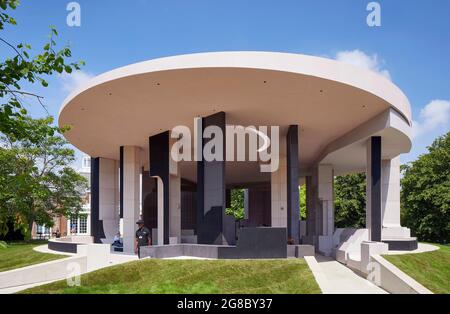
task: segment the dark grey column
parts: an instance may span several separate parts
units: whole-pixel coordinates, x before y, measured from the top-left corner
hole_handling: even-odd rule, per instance
[[[149,154],[150,176],[156,176],[160,177],[163,183],[164,191],[163,190],[164,208],[164,224],[163,228],[164,232],[164,244],[169,244],[169,207],[170,191],[170,187],[169,160],[170,156],[169,141],[170,137],[168,131],[162,133],[155,135],[149,138]]]
[[[370,162],[371,171],[370,182],[368,182],[371,186],[370,190],[371,214],[371,241],[381,242],[382,219],[381,214],[381,137],[377,136],[371,138],[371,148],[370,150],[371,154],[370,158],[371,164]]]
[[[119,177],[120,176],[119,181],[120,207],[119,212],[120,210],[120,218],[123,218],[123,208],[124,202],[123,203],[123,198],[124,176],[124,148],[122,145],[120,148],[119,173]]]
[[[225,124],[226,118],[224,112],[220,112],[202,119],[202,133],[209,126],[217,126],[222,130],[223,136],[223,161],[208,161],[202,160],[197,162],[197,227],[198,242],[205,244],[235,244],[235,233],[234,218],[225,214],[226,204],[225,169],[226,144],[225,131]],[[203,148],[211,139],[201,141],[202,152]]]
[[[286,139],[287,143],[287,214],[288,238],[292,238],[297,245],[299,242],[299,204],[299,192],[298,188],[299,176],[299,156],[298,151],[299,147],[298,138],[298,125],[291,125],[289,128]]]
[[[100,162],[100,158],[91,158],[91,183],[90,181],[91,187],[91,222],[90,220],[91,226],[91,235],[94,239],[94,243],[101,243],[101,238],[105,238],[103,227],[103,222],[99,218],[99,186]]]
[[[316,235],[315,228],[315,211],[313,205],[314,197],[312,191],[313,193],[312,182],[312,177],[310,176],[306,176],[305,180],[306,188],[306,226],[307,230],[306,231],[307,236],[312,236]]]

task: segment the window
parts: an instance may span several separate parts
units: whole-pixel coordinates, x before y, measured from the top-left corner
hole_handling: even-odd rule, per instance
[[[86,234],[87,232],[87,215],[80,215],[79,218],[79,228],[78,233],[82,234]]]
[[[78,220],[77,216],[72,216],[70,220],[70,230],[71,234],[77,234],[78,232]]]
[[[37,225],[36,228],[36,234],[38,238],[46,238],[50,236],[50,228],[46,227],[42,225]]]
[[[72,235],[81,234],[87,234],[88,232],[88,215],[86,214],[81,214],[77,216],[75,216],[75,215],[71,217],[70,222],[70,232]]]
[[[82,162],[82,167],[85,168],[90,168],[90,157],[83,157]]]

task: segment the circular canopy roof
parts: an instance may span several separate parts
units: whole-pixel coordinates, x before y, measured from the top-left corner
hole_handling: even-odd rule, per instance
[[[194,117],[205,116],[221,111],[226,112],[227,124],[247,126],[280,126],[282,136],[290,124],[300,125],[300,163],[307,166],[318,158],[328,144],[389,108],[393,108],[411,125],[411,109],[406,96],[393,83],[382,76],[372,72],[332,60],[304,55],[267,52],[217,52],[176,56],[147,61],[120,68],[98,76],[70,95],[63,103],[59,117],[59,126],[72,125],[72,129],[64,135],[75,147],[92,156],[119,159],[119,146],[136,145],[148,151],[148,137],[173,128],[178,125],[193,127]]]

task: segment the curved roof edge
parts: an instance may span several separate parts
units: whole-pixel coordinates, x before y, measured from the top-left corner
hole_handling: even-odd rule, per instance
[[[289,53],[253,51],[232,51],[228,52],[208,52],[182,55],[160,58],[133,64],[115,69],[95,77],[89,81],[83,86],[71,93],[64,101],[60,109],[59,116],[66,105],[78,95],[91,88],[104,83],[131,76],[154,72],[199,68],[245,68],[280,71],[293,73],[325,79],[352,86],[377,96],[388,103],[403,116],[410,126],[412,125],[411,107],[405,94],[391,81],[377,73],[335,60],[312,56]]]

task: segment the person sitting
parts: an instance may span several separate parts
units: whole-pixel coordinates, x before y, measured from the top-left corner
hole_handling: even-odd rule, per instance
[[[112,246],[117,247],[123,247],[123,245],[122,241],[120,237],[120,232],[118,232],[114,237],[113,241]]]

